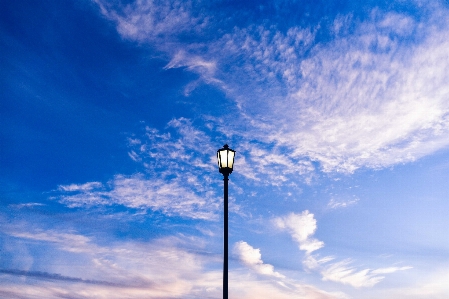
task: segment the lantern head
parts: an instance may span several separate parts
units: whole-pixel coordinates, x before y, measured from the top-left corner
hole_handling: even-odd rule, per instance
[[[221,173],[224,175],[229,175],[233,170],[235,151],[229,148],[227,144],[225,144],[222,149],[217,150],[217,155],[219,171]]]

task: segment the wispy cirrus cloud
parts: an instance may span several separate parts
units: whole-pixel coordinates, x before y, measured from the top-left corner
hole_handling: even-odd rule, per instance
[[[128,208],[139,209],[151,209],[155,211],[159,211],[169,216],[179,216],[196,219],[213,220],[217,219],[216,213],[219,208],[219,200],[214,196],[205,197],[198,194],[190,188],[185,186],[184,180],[179,178],[168,181],[161,179],[145,178],[144,174],[128,176],[117,175],[105,185],[99,185],[100,188],[79,192],[64,192],[59,197],[59,201],[71,208],[78,207],[108,206],[115,205],[121,205]],[[59,187],[63,189],[64,185]]]
[[[444,50],[447,46],[446,36],[449,24],[439,22],[436,26],[437,13],[429,20],[419,22],[410,16],[397,13],[384,13],[374,9],[372,20],[356,23],[350,18],[339,19],[341,28],[355,25],[355,29],[349,33],[338,35],[331,41],[325,44],[309,42],[310,55],[301,55],[305,46],[294,46],[294,38],[287,35],[282,43],[264,47],[264,41],[242,44],[241,48],[252,47],[247,52],[264,53],[263,62],[247,63],[243,69],[250,79],[236,96],[245,112],[251,111],[254,119],[264,120],[264,124],[256,135],[262,140],[267,140],[290,149],[289,157],[305,157],[321,162],[324,171],[336,171],[351,172],[361,167],[378,168],[414,160],[446,146],[449,142],[447,138],[449,108],[446,100],[449,90],[442,80],[449,71],[449,60]],[[292,52],[288,59],[278,54],[286,51]],[[264,71],[252,70],[254,66],[268,68]],[[236,41],[243,40],[238,35],[228,38]],[[266,38],[282,33],[267,32]],[[399,28],[395,24],[405,24]]]
[[[328,280],[350,285],[354,287],[371,287],[383,280],[384,278],[383,276],[377,275],[368,269],[361,270],[357,270],[349,266],[350,261],[343,261],[334,263],[323,269],[321,273],[324,281]]]
[[[386,274],[393,273],[399,271],[411,269],[413,268],[409,266],[405,266],[403,267],[393,267],[383,268],[377,269],[372,271],[372,273],[377,274]]]
[[[97,189],[102,187],[102,184],[99,182],[88,182],[90,183],[78,184],[62,185],[57,188],[61,191],[72,192],[87,192],[92,190]]]
[[[449,61],[443,49],[447,47],[447,42],[443,37],[447,31],[447,26],[438,30],[427,29],[430,36],[415,43],[409,40],[407,32],[396,32],[394,28],[386,25],[400,18],[417,30],[425,25],[401,15],[392,14],[378,15],[380,20],[359,25],[359,29],[354,34],[333,40],[328,47],[317,47],[314,55],[300,62],[302,79],[285,108],[280,108],[287,115],[291,116],[289,128],[273,135],[274,139],[286,144],[301,144],[301,148],[296,146],[295,153],[301,155],[307,153],[313,159],[321,162],[325,171],[341,170],[351,172],[360,167],[369,167],[376,168],[411,161],[448,145],[447,135],[449,110],[446,99],[449,91],[441,79],[449,71]],[[296,108],[295,114],[287,112]]]
[[[145,125],[141,134],[133,134],[128,137],[129,157],[142,167],[142,172],[131,175],[118,174],[105,183],[91,182],[58,186],[54,198],[71,208],[80,207],[110,206],[119,205],[134,209],[159,211],[169,216],[179,216],[196,219],[217,220],[222,199],[217,186],[222,181],[216,165],[216,152],[220,144],[211,137],[215,134],[221,136],[219,124],[211,123],[201,129],[186,118],[172,119],[163,132]],[[241,175],[243,180],[232,182],[238,194],[242,192],[242,186],[256,184],[267,184],[278,186],[286,184],[296,186],[292,181],[310,183],[315,174],[315,168],[310,160],[292,158],[284,154],[282,149],[273,149],[270,145],[258,142],[251,143],[235,135],[229,138],[238,146],[235,168],[239,170],[235,175]],[[244,210],[231,198],[229,211],[244,214]],[[223,141],[228,138],[220,137]]]
[[[261,182],[261,184],[278,186],[288,184],[292,184],[292,182],[304,183],[308,184],[312,182],[316,174],[316,169],[312,162],[307,158],[295,157],[290,156],[288,149],[257,141],[255,138],[252,142],[248,142],[245,137],[240,137],[244,140],[239,145],[239,151],[244,155],[239,155],[239,161],[235,162],[240,174],[253,181]]]
[[[214,220],[218,219],[217,211],[221,208],[221,196],[217,196],[217,192],[214,183],[220,179],[218,174],[214,180],[210,174],[218,172],[215,166],[215,150],[208,135],[194,127],[189,119],[179,118],[169,122],[167,132],[162,132],[146,126],[144,132],[141,136],[132,136],[128,138],[130,158],[142,165],[144,172],[131,175],[117,175],[106,183],[94,182],[79,184],[62,185],[58,187],[56,199],[70,207],[88,207],[121,205],[128,208],[159,211],[169,216],[178,216],[195,219]]]
[[[216,145],[212,140],[211,135],[204,130],[199,129],[193,125],[191,120],[184,118],[172,119],[167,125],[167,130],[163,132],[153,128],[145,127],[145,131],[142,135],[129,138],[130,150],[133,156],[138,157],[149,173],[163,177],[176,175],[180,177],[180,172],[187,173],[186,177],[190,177],[203,176],[207,181],[207,176],[204,176],[205,172],[216,170],[215,165],[215,154],[217,150]]]
[[[160,50],[168,55],[168,68],[184,67],[200,75],[203,81],[221,88],[234,100],[241,113],[235,124],[236,133],[243,123],[248,130],[239,134],[244,138],[274,145],[273,149],[281,147],[285,156],[319,161],[324,171],[352,172],[361,167],[380,168],[415,160],[449,145],[449,109],[447,98],[449,91],[444,81],[449,72],[448,43],[446,38],[449,26],[444,15],[448,10],[439,4],[417,5],[416,9],[426,14],[427,18],[419,18],[406,12],[398,12],[373,9],[368,19],[360,20],[350,14],[337,16],[328,28],[317,24],[304,27],[297,26],[281,29],[275,24],[253,24],[246,27],[222,27],[219,34],[210,34],[218,23],[212,22],[213,8],[196,3],[204,8],[194,15],[190,3],[168,2],[158,8],[150,9],[153,3],[140,1],[122,8],[108,6],[99,1],[103,13],[116,22],[118,30],[124,37],[155,45],[155,36],[160,37],[157,44]],[[178,37],[184,31],[190,32],[194,38],[187,40]],[[317,36],[317,32],[330,36],[329,40],[321,41]]]
[[[340,198],[332,197],[327,205],[330,209],[344,208],[355,204],[360,200],[358,197],[353,196],[353,197],[349,199],[345,198]]]
[[[29,277],[34,278],[46,280],[62,281],[73,282],[79,282],[85,284],[93,284],[102,285],[117,286],[117,284],[110,283],[105,281],[95,280],[87,280],[79,278],[70,277],[61,275],[44,272],[36,271],[28,271],[12,269],[4,270],[6,269],[0,269],[0,273],[15,276]]]
[[[79,252],[83,251],[88,248],[95,249],[90,247],[90,238],[82,235],[71,232],[59,232],[52,230],[47,230],[35,229],[31,231],[26,231],[22,229],[13,228],[6,231],[6,233],[16,238],[24,239],[50,243],[55,244],[63,250],[71,252]]]
[[[170,0],[157,2],[141,0],[126,4],[118,3],[112,3],[107,1],[95,0],[104,15],[117,23],[117,30],[123,36],[129,39],[148,42],[146,41],[150,40],[154,42],[161,41],[169,42],[169,40],[176,41],[179,39],[181,34],[188,35],[197,35],[208,23],[208,16],[201,13],[201,10],[195,10],[191,7],[196,4],[195,1],[188,1]],[[159,45],[167,50],[170,49],[166,43]]]
[[[31,203],[14,204],[10,205],[10,207],[17,208],[17,209],[28,208],[33,208],[41,206],[44,206],[44,204],[40,203],[36,203],[31,202]]]
[[[369,269],[357,270],[351,266],[351,260],[345,260],[339,262],[333,263],[325,267],[321,271],[324,281],[328,280],[350,285],[357,288],[362,287],[372,287],[381,281],[386,277],[381,274],[390,274],[399,271],[408,270],[413,268],[409,266],[399,267],[393,267],[374,269],[375,270]]]

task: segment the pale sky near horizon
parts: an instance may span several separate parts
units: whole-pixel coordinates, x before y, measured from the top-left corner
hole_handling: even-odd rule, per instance
[[[116,0],[46,1],[1,0],[0,11],[0,298],[222,298],[223,182],[216,163],[216,151],[226,143],[236,151],[234,172],[229,177],[229,294],[233,299],[272,298],[351,298],[420,299],[449,297],[449,185],[449,5],[447,1],[214,1]]]

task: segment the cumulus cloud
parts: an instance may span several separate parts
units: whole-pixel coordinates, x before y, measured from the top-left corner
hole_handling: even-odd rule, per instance
[[[286,277],[279,273],[274,271],[274,267],[270,264],[266,264],[262,261],[261,256],[260,249],[256,249],[254,248],[246,242],[242,241],[238,241],[240,242],[235,243],[233,252],[238,258],[241,262],[252,269],[259,274],[281,278]]]
[[[317,228],[316,221],[313,214],[307,210],[299,214],[291,213],[284,217],[279,217],[274,219],[274,223],[276,227],[283,230],[287,230],[295,241],[299,244],[299,249],[305,251],[309,254],[323,247],[325,243],[313,238],[312,237],[315,232]]]

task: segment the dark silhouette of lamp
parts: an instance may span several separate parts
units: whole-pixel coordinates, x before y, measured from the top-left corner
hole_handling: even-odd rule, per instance
[[[219,172],[223,174],[224,178],[224,242],[224,253],[223,276],[223,298],[226,299],[228,298],[228,180],[229,174],[231,174],[233,170],[235,151],[229,148],[226,143],[222,148],[217,151],[217,158],[218,162]]]

